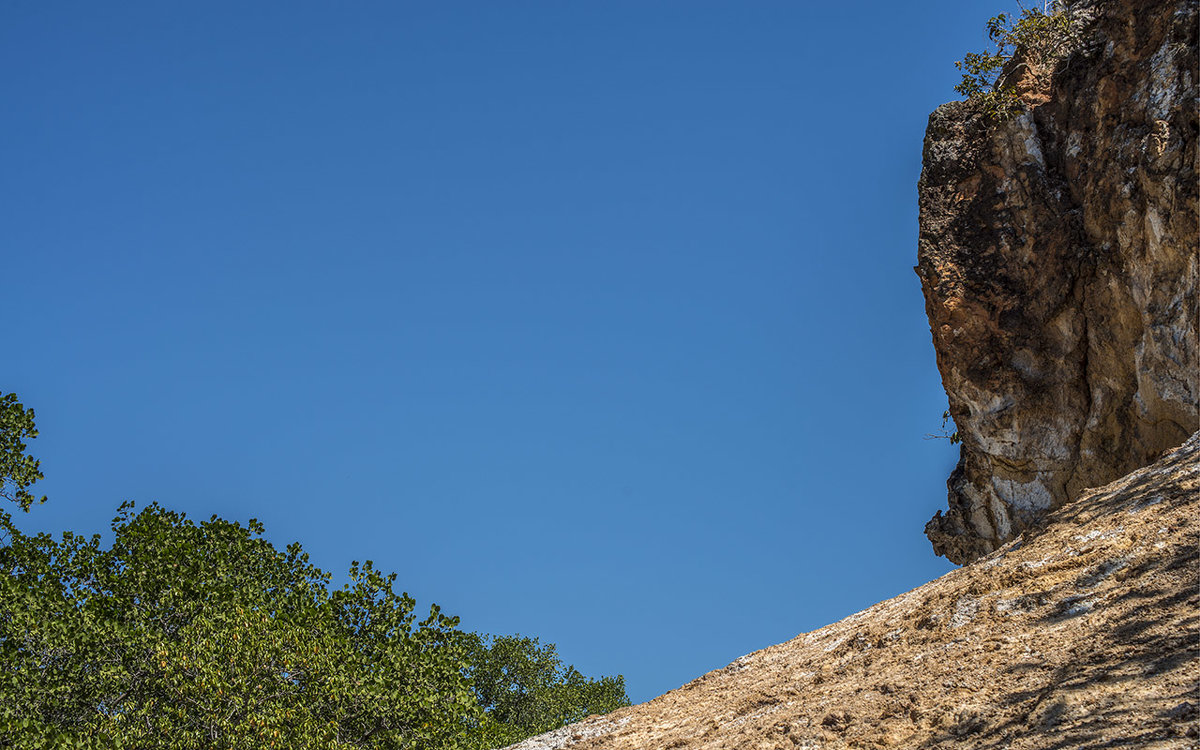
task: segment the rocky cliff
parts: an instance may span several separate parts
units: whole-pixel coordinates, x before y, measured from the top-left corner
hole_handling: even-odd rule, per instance
[[[949,481],[949,511],[932,519],[925,530],[937,553],[964,564],[1045,522],[1046,514],[1080,493],[1141,467],[1197,430],[1200,358],[1197,342],[1197,30],[1200,19],[1197,0],[1109,0],[1073,3],[1073,12],[1085,20],[1081,47],[1058,67],[1045,90],[1022,90],[1027,103],[1018,115],[1002,123],[990,122],[967,101],[943,105],[929,118],[920,188],[919,272],[939,367],[962,445],[961,459]]]
[[[966,565],[924,586],[814,632],[749,655],[652,701],[527,740],[511,750],[950,748],[1200,747],[1200,412],[1200,345],[1197,341],[1199,240],[1197,170],[1197,39],[1200,0],[1079,0],[1073,4],[1082,42],[1051,75],[1023,75],[1019,54],[1004,75],[1025,101],[1015,118],[990,122],[972,103],[945,104],[930,117],[920,186],[919,273],[944,386],[963,445],[961,459],[950,479],[950,510],[937,515],[926,528],[937,552]]]
[[[575,724],[515,745],[510,750],[650,750],[915,748],[1019,750],[1080,747],[1196,748],[1200,697],[1200,568],[1196,565],[1200,533],[1200,438],[1200,433],[1158,462],[1048,514],[1044,527],[926,585],[819,630],[741,658],[653,701]]]

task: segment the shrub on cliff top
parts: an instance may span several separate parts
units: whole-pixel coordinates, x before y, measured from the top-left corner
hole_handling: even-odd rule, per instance
[[[955,66],[964,73],[955,91],[980,104],[986,115],[995,120],[1004,120],[1018,112],[1023,91],[1045,89],[1054,69],[1078,44],[1078,25],[1069,5],[1061,0],[1056,0],[1039,8],[1028,9],[1021,7],[1020,15],[1000,14],[987,21],[988,35],[991,45],[981,53],[967,53]],[[1027,77],[1033,78],[1020,89],[1017,84]]]

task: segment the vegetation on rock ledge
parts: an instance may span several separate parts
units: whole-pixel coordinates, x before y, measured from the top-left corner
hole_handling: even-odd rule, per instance
[[[1058,0],[1039,8],[1027,9],[1022,7],[1019,15],[1000,14],[991,18],[986,26],[991,46],[980,53],[968,53],[954,65],[963,72],[961,81],[954,90],[978,103],[989,118],[1000,122],[1012,116],[1019,110],[1022,93],[1028,90],[1044,90],[1055,67],[1077,47],[1079,41],[1077,20],[1068,3]]]

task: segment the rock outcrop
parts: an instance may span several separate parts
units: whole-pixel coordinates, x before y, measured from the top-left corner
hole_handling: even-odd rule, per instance
[[[647,703],[596,717],[514,745],[510,750],[598,750],[840,748],[973,748],[1003,750],[1078,747],[1200,748],[1200,344],[1197,340],[1200,244],[1197,168],[1200,0],[1076,0],[1082,45],[1049,76],[1023,76],[1016,57],[1005,73],[1025,102],[1017,117],[989,123],[972,103],[945,104],[929,118],[920,188],[919,266],[939,366],[963,448],[950,482],[950,511],[938,514],[925,529],[937,552],[967,566],[837,623],[747,656]]]
[[[584,721],[512,746],[511,750],[717,750],[777,750],[783,748],[961,748],[1021,750],[1074,747],[1188,748],[1200,739],[1200,566],[1200,437],[1199,433],[1160,461],[1048,514],[1046,526],[926,585],[819,630],[741,658],[653,701]]]
[[[961,461],[949,480],[949,512],[938,514],[925,529],[937,552],[960,564],[971,561],[1044,522],[1046,514],[1080,493],[1141,467],[1200,427],[1200,348],[1197,343],[1198,292],[1197,157],[1197,31],[1200,18],[1197,0],[1111,0],[1073,3],[1074,12],[1087,19],[1082,46],[1055,71],[1048,91],[1030,93],[1022,113],[1003,123],[990,123],[967,101],[941,106],[929,119],[920,187],[919,275],[921,279],[939,367],[962,445]]]

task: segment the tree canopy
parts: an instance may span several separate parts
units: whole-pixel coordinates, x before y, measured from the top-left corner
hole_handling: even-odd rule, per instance
[[[541,644],[538,639],[518,635],[486,637],[471,634],[468,674],[477,700],[507,744],[578,721],[592,714],[604,714],[628,705],[623,677],[604,677],[594,680],[585,677],[572,666],[563,664],[553,643]]]
[[[558,660],[554,645],[516,636],[491,637],[460,631],[458,618],[444,615],[435,604],[418,620],[415,600],[395,590],[396,574],[385,575],[368,562],[351,564],[346,584],[333,588],[330,575],[312,564],[298,543],[280,551],[264,538],[262,525],[252,520],[246,526],[215,517],[200,523],[154,503],[139,510],[126,502],[112,522],[112,545],[104,547],[100,536],[23,534],[5,509],[0,516],[0,747],[276,748],[488,748],[510,743],[593,713],[628,705],[622,677],[590,680]],[[11,394],[0,399],[5,497],[27,510],[33,500],[26,488],[42,475],[25,453],[24,437],[36,437],[32,415]]]
[[[27,446],[24,440],[37,437],[33,409],[24,407],[17,399],[16,393],[0,394],[0,497],[11,501],[27,511],[34,502],[44,502],[46,498],[37,499],[27,488],[43,477],[39,462],[26,454]]]

